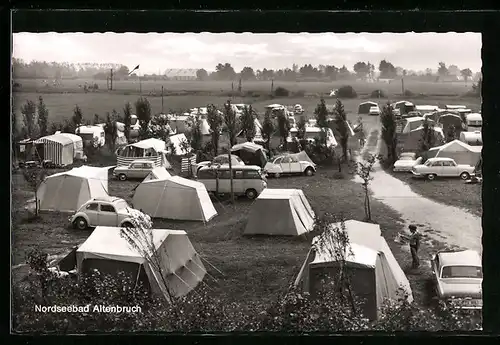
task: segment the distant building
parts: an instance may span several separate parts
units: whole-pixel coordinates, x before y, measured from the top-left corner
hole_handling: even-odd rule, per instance
[[[164,74],[167,79],[172,80],[176,80],[180,81],[187,80],[194,80],[198,79],[196,74],[198,70],[199,69],[167,69]]]

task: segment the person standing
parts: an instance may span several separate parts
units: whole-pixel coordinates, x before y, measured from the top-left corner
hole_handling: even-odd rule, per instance
[[[416,226],[412,224],[413,225],[409,225],[409,229],[411,233],[409,240],[410,252],[411,252],[412,260],[412,268],[417,268],[421,265],[420,264],[418,256],[418,252],[420,245],[420,234],[418,231]]]

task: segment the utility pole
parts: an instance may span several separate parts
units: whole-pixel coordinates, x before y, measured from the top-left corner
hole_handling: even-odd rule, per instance
[[[402,95],[404,95],[405,91],[404,84],[404,78],[401,78]]]
[[[230,189],[231,199],[231,203],[234,204],[234,197],[233,180],[233,174],[231,154],[231,149],[229,149],[229,153],[228,154],[229,158],[229,162],[230,180]]]
[[[113,90],[113,69],[111,69],[110,72],[110,90]]]
[[[161,89],[161,105],[162,115],[164,112],[164,103],[163,92],[164,88],[162,84]]]
[[[234,130],[235,124],[235,118],[236,114],[234,112],[232,108],[232,105],[230,101],[228,101],[225,107],[226,107],[225,111],[226,113],[225,115],[227,120],[226,124],[230,130],[229,132],[230,136],[234,135],[235,134],[230,131]],[[231,203],[234,204],[234,198],[233,175],[234,173],[232,167],[232,161],[231,146],[228,151],[229,164],[230,178],[230,185]],[[230,145],[232,144],[231,142],[232,138],[230,138]]]
[[[274,79],[272,79],[271,82],[271,96],[273,94],[274,86]]]

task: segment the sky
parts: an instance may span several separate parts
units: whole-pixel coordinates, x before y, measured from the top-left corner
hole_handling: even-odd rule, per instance
[[[203,68],[212,72],[218,63],[230,63],[238,73],[244,66],[251,66],[254,70],[266,68],[270,69],[291,68],[294,63],[300,66],[309,63],[314,66],[332,64],[338,67],[345,65],[350,71],[355,63],[359,61],[372,62],[377,68],[380,60],[385,59],[394,65],[409,70],[424,70],[428,68],[436,70],[440,61],[463,68],[470,68],[474,73],[481,70],[481,33],[343,33],[282,33],[262,34],[240,33],[60,33],[13,33],[13,57],[28,61],[37,60],[78,63],[78,62],[117,63],[126,65],[131,69],[140,63],[140,72],[144,74],[163,73],[166,69],[177,68]]]

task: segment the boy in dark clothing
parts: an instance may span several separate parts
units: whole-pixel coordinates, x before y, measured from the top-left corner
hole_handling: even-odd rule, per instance
[[[410,224],[409,229],[411,233],[409,240],[410,250],[412,258],[412,268],[417,268],[421,265],[420,264],[418,256],[418,252],[420,245],[420,235],[415,225],[411,225]]]

